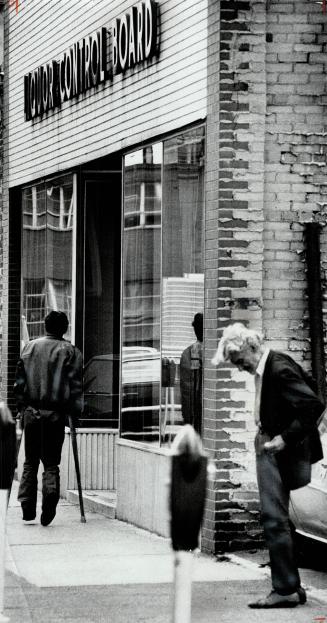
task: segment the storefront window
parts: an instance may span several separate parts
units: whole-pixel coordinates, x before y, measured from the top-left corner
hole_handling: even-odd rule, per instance
[[[189,420],[201,433],[202,405],[202,336],[198,341],[195,334],[203,320],[204,282],[204,157],[205,141],[204,128],[200,127],[126,156],[124,164],[123,295],[122,308],[121,435],[127,438],[169,444],[180,426]],[[195,327],[191,326],[196,314]]]
[[[157,441],[159,433],[160,367],[160,290],[161,268],[161,186],[162,164],[162,144],[157,144],[127,155],[124,162],[124,215],[123,238],[123,283],[122,328],[121,385],[121,432],[122,436],[143,441]]]
[[[22,194],[23,225],[22,248],[22,329],[21,334],[22,346],[30,339],[36,338],[44,334],[44,317],[51,310],[57,310],[64,311],[71,322],[72,298],[72,257],[73,235],[74,193],[73,175],[67,175],[23,189]],[[71,324],[65,337],[70,340]]]
[[[205,144],[204,127],[199,127],[163,142],[163,199],[162,222],[162,277],[161,344],[162,366],[161,411],[161,442],[170,443],[180,425],[189,422],[201,433],[202,407],[202,341],[204,294],[204,154]],[[197,341],[195,331],[202,339]]]

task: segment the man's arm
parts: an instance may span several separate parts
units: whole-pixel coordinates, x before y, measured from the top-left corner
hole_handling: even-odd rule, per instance
[[[82,384],[83,366],[83,362],[82,355],[78,348],[75,347],[72,355],[69,361],[68,368],[68,378],[70,390],[70,404],[71,414],[78,417],[81,413],[83,409],[83,397]]]
[[[284,404],[294,416],[288,427],[281,433],[281,437],[286,444],[293,445],[303,440],[315,427],[318,419],[325,407],[313,391],[304,380],[301,375],[301,371],[286,364],[279,370],[278,379],[278,387],[280,394],[281,400]]]
[[[26,374],[23,360],[20,358],[17,363],[15,377],[15,381],[13,389],[14,394],[16,399],[16,403],[19,413],[25,405],[26,389]]]

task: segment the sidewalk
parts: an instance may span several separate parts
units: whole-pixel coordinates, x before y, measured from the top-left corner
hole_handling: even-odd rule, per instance
[[[171,619],[173,592],[173,558],[169,541],[119,521],[89,511],[86,524],[80,523],[79,508],[66,501],[60,501],[56,518],[48,528],[40,526],[39,517],[34,522],[24,523],[21,518],[21,510],[16,500],[17,490],[13,488],[7,522],[7,554],[5,598],[5,614],[10,617],[11,623],[62,623],[98,623],[108,621],[115,623],[168,623]],[[213,558],[199,554],[194,560],[193,621],[197,623],[228,622],[242,609],[247,621],[259,621],[258,615],[246,608],[247,601],[254,596],[269,591],[269,582],[266,570],[244,558],[232,556],[225,561],[217,561]],[[298,622],[307,622],[320,614],[326,614],[327,606],[322,606],[322,600],[314,598],[313,605],[296,609]],[[279,621],[288,621],[287,613],[281,612]]]

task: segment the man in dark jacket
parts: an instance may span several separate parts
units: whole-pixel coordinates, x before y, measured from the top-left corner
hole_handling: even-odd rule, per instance
[[[195,430],[201,435],[202,423],[202,362],[203,356],[202,352],[203,348],[203,313],[196,313],[192,323],[197,340],[183,351],[180,360],[180,383],[182,416],[185,423],[189,423],[194,426]]]
[[[270,608],[291,607],[306,603],[306,594],[300,583],[299,573],[295,561],[289,518],[289,503],[290,491],[309,484],[311,477],[311,464],[322,458],[322,448],[316,423],[325,408],[310,386],[310,378],[298,364],[288,355],[265,348],[261,334],[255,331],[250,330],[240,323],[235,323],[225,329],[216,354],[213,360],[214,364],[229,361],[242,370],[254,375],[255,385],[255,396],[254,415],[258,430],[255,441],[257,475],[263,525],[270,556],[272,583],[272,590],[268,596],[249,604],[250,608]]]
[[[21,502],[24,521],[33,520],[36,516],[37,488],[37,476],[40,459],[44,467],[42,485],[42,505],[41,524],[46,527],[54,518],[59,497],[59,466],[61,459],[61,452],[64,439],[65,419],[66,414],[78,418],[82,409],[82,356],[79,350],[63,338],[68,326],[67,316],[62,312],[52,311],[45,318],[46,335],[27,343],[18,362],[14,389],[18,409],[22,414],[25,439],[25,462],[17,499]]]

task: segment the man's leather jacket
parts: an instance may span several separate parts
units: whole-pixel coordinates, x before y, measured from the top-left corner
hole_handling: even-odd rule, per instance
[[[38,338],[27,343],[17,364],[15,385],[14,390],[19,410],[24,407],[30,406],[36,409],[41,409],[78,416],[82,410],[82,355],[79,349],[66,340],[49,334],[44,337]]]

